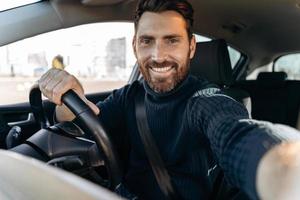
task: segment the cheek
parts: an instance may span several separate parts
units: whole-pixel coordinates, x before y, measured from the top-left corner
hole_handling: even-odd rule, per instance
[[[186,65],[187,61],[191,60],[190,59],[190,51],[184,51],[180,50],[172,55],[175,55],[173,56],[174,60],[176,60],[178,63],[179,64],[182,66],[182,65]]]
[[[136,53],[136,57],[139,64],[143,64],[149,57],[149,54],[146,50],[142,49],[137,49]]]
[[[190,46],[188,44],[184,43],[185,44],[181,44],[177,46],[176,47],[176,48],[169,49],[171,50],[169,51],[172,55],[180,60],[184,60],[188,57],[189,58],[191,50],[190,52]]]

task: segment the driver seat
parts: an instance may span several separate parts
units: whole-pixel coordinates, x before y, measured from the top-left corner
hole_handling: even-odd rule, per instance
[[[198,42],[196,45],[196,51],[194,57],[191,61],[190,66],[190,73],[195,76],[200,77],[204,77],[209,81],[218,85],[223,91],[227,95],[231,97],[237,101],[243,104],[247,109],[250,117],[251,115],[251,101],[249,93],[241,89],[233,87],[234,81],[232,68],[226,42],[222,39],[219,39],[206,42]]]
[[[209,81],[218,85],[222,89],[223,93],[231,97],[237,101],[243,104],[247,109],[250,117],[251,117],[251,102],[250,95],[246,91],[232,87],[234,82],[232,69],[228,51],[226,41],[221,39],[205,42],[201,42],[197,43],[196,50],[194,57],[191,61],[190,68],[190,74],[196,76],[205,78]],[[229,184],[225,178],[222,170],[218,167],[213,179],[213,186],[212,197],[209,199],[216,199],[249,200],[246,194],[234,187]]]

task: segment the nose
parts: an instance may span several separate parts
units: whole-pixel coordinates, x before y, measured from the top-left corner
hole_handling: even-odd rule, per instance
[[[153,48],[152,52],[152,56],[151,56],[153,61],[158,62],[156,63],[161,63],[165,61],[167,57],[167,53],[166,50],[162,44],[158,43],[157,42]]]

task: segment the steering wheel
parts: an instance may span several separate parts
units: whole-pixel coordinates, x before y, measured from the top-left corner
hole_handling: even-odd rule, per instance
[[[114,189],[121,181],[122,174],[121,167],[119,162],[119,158],[116,152],[109,136],[98,118],[90,108],[73,90],[70,90],[62,96],[62,101],[73,113],[75,115],[78,122],[78,126],[86,133],[92,135],[94,139],[98,149],[97,154],[99,158],[100,154],[99,150],[102,150],[103,155],[101,154],[104,160],[108,176],[108,184],[110,189]],[[41,126],[41,130],[49,128],[49,123],[44,112],[42,99],[41,96],[41,92],[37,84],[31,88],[30,93],[30,103],[34,116],[36,120]],[[44,139],[38,139],[42,136],[34,136],[39,134],[39,131],[28,140],[28,144],[34,143],[38,140],[46,140],[43,138],[49,138],[49,136],[41,137]],[[51,132],[46,134],[57,134],[57,133],[50,131]],[[32,146],[40,146],[35,144]],[[19,152],[21,150],[16,150]]]

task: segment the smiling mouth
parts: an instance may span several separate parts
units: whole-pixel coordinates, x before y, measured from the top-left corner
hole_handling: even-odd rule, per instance
[[[169,66],[167,67],[150,67],[151,70],[155,72],[162,73],[164,73],[170,71],[173,67],[174,66]]]

